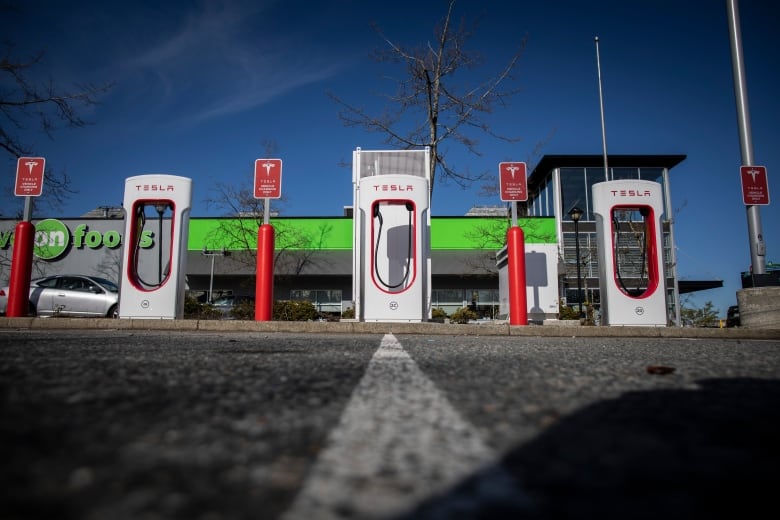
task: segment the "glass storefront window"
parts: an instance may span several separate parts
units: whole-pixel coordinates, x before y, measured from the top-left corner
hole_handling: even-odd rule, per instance
[[[562,211],[561,220],[570,220],[568,213],[572,207],[578,206],[582,209],[586,208],[587,200],[585,193],[586,186],[585,183],[584,168],[560,168],[560,175],[561,183]]]
[[[432,302],[434,306],[449,305],[457,304],[459,307],[462,306],[464,299],[463,290],[459,289],[437,289],[432,291]]]
[[[647,180],[657,182],[663,184],[663,168],[640,168],[640,179]]]
[[[588,203],[586,207],[580,207],[585,212],[581,220],[592,221],[596,219],[591,206],[592,190],[593,185],[605,181],[605,177],[604,168],[587,168],[585,172],[586,176],[586,191]]]
[[[300,301],[310,301],[315,307],[318,312],[337,313],[341,313],[341,306],[342,290],[304,290],[290,290],[290,299]]]
[[[621,167],[619,168],[611,168],[612,180],[637,179],[639,179],[639,168],[629,168]]]

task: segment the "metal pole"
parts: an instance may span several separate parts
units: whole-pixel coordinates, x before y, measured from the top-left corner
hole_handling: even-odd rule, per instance
[[[33,196],[26,196],[25,199],[24,204],[23,217],[23,221],[30,222],[32,218],[33,206]]]
[[[578,292],[579,312],[579,316],[581,319],[583,314],[582,309],[582,303],[581,280],[580,253],[579,238],[578,224],[578,220],[575,220],[575,233],[576,251],[577,273],[577,286]]]
[[[742,163],[745,166],[754,166],[750,119],[743,57],[739,16],[737,0],[726,0],[727,6],[732,60],[733,78],[736,101]],[[760,206],[749,204],[746,208],[747,213],[749,242],[750,247],[752,274],[765,274],[765,245],[762,232],[760,214]]]
[[[210,280],[208,298],[208,303],[212,304],[213,282],[214,274],[215,256],[217,255],[212,252],[211,255],[211,261]]]
[[[599,49],[599,39],[596,35],[595,40],[597,63],[599,94],[600,109],[602,136],[603,160],[604,164],[605,180],[606,181],[612,180],[609,174],[607,155],[606,132],[605,127],[604,106],[602,88],[602,84]]]

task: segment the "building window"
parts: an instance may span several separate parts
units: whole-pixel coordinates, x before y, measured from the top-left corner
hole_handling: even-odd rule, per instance
[[[297,301],[309,301],[314,305],[316,310],[321,313],[341,313],[342,295],[342,290],[308,290],[303,289],[299,290],[290,290],[290,299]]]
[[[461,308],[466,307],[476,312],[480,318],[495,318],[499,312],[499,291],[496,289],[434,289],[432,292],[432,307],[441,309],[449,315]]]
[[[584,210],[587,206],[586,188],[584,170],[583,168],[560,168],[560,174],[562,205],[562,211],[561,220],[570,220],[568,213],[571,208],[577,206]]]
[[[606,181],[605,180],[604,168],[586,168],[586,191],[587,203],[585,206],[581,206],[584,212],[582,220],[589,221],[595,221],[595,215],[592,206],[592,188],[594,184]]]
[[[623,180],[640,179],[639,168],[628,168],[622,167],[620,168],[611,168],[612,180]]]

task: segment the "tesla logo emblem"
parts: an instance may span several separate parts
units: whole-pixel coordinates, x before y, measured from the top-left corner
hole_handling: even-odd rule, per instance
[[[28,167],[29,174],[32,175],[33,169],[33,168],[39,164],[39,163],[40,162],[31,160],[22,163]],[[754,179],[755,181],[755,175],[753,175]]]
[[[644,314],[644,310],[645,311],[643,307],[636,307],[635,309],[635,313],[640,316]]]
[[[261,163],[261,167],[265,169],[266,173],[266,176],[270,176],[271,169],[275,166],[275,164],[271,162],[263,162],[265,163]]]
[[[391,310],[397,310],[399,306],[397,301],[391,301],[389,304],[390,311]]]

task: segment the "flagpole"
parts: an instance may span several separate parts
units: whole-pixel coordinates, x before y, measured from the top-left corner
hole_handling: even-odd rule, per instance
[[[602,88],[601,68],[600,64],[599,45],[599,39],[596,35],[595,42],[597,63],[598,81],[599,91],[600,111],[602,135],[603,159],[604,164],[605,180],[612,180],[609,174],[607,153],[606,134],[605,126],[604,107]]]

